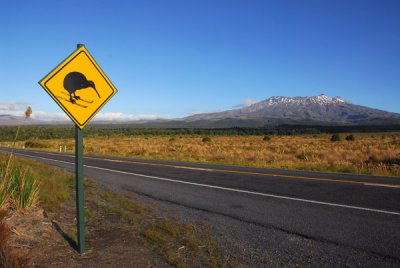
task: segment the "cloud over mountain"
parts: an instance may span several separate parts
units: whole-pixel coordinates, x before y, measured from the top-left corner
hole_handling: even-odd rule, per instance
[[[232,106],[232,108],[240,108],[247,107],[258,102],[258,101],[248,98],[246,98],[240,103]]]

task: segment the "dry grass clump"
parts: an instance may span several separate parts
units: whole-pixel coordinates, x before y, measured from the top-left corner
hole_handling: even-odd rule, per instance
[[[368,134],[353,134],[354,140],[341,139],[332,143],[330,134],[289,136],[270,136],[266,139],[262,136],[212,136],[212,142],[203,142],[204,137],[190,135],[177,137],[163,136],[138,136],[85,138],[85,154],[91,154],[121,156],[143,158],[204,162],[249,166],[327,171],[350,172],[360,174],[366,174],[400,176],[400,133]],[[74,145],[74,140],[50,140],[46,143],[56,151],[60,145],[66,144],[70,151]],[[346,138],[346,133],[341,135]]]
[[[10,237],[12,233],[9,225],[4,222],[0,214],[0,267],[9,268],[26,267],[28,262],[28,257],[23,254],[19,253],[15,250],[14,250],[10,244]]]

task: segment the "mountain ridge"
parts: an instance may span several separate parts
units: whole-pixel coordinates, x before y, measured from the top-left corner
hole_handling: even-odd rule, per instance
[[[201,120],[218,120],[230,118],[240,119],[253,118],[266,118],[300,120],[308,120],[335,123],[355,123],[367,120],[371,120],[379,118],[386,119],[400,119],[400,114],[388,112],[381,110],[353,104],[338,96],[332,97],[323,94],[309,97],[294,97],[274,96],[246,107],[238,109],[229,110],[221,112],[213,113],[198,114],[183,118],[184,121],[191,122]]]

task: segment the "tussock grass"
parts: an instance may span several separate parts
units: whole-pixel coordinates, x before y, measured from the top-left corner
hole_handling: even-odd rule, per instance
[[[31,179],[31,182],[20,182],[19,188],[23,191],[20,192],[25,195],[30,191],[34,193],[35,197],[35,202],[32,203],[36,206],[38,204],[46,210],[50,212],[56,211],[60,205],[70,199],[70,195],[71,187],[74,187],[74,181],[75,179],[74,174],[70,173],[65,170],[53,167],[51,167],[35,161],[27,159],[22,159],[18,158],[13,160],[14,166],[24,168],[18,170],[15,174],[26,174],[27,178]]]
[[[212,142],[203,142],[204,137],[191,135],[175,137],[171,142],[171,136],[159,136],[147,137],[139,136],[105,137],[85,138],[85,154],[91,154],[121,156],[143,158],[215,163],[250,166],[325,171],[349,172],[359,174],[367,174],[391,176],[400,176],[400,133],[394,133],[373,134],[364,133],[352,134],[354,139],[350,141],[344,139],[340,141],[331,142],[331,134],[289,136],[268,136],[268,141],[264,140],[264,136],[212,136]],[[69,152],[73,149],[74,140],[46,140],[47,144],[55,151],[59,150],[60,145],[66,144]]]
[[[5,209],[9,208],[21,211],[31,207],[37,206],[39,201],[39,184],[36,178],[31,173],[29,167],[23,166],[17,163],[11,154],[6,158],[0,158],[0,209]]]
[[[6,179],[4,179],[5,175],[6,174],[0,174],[1,178],[2,178],[0,182],[0,210],[2,211],[6,211],[6,207],[8,207],[10,201],[11,193],[11,184],[10,180]],[[4,172],[3,170],[0,171]]]
[[[10,209],[20,211],[22,211],[31,207],[36,207],[40,203],[46,210],[51,211],[56,210],[58,206],[70,198],[70,189],[74,184],[74,175],[63,170],[49,167],[38,162],[24,159],[16,159],[12,156],[0,156],[0,211],[6,211]]]

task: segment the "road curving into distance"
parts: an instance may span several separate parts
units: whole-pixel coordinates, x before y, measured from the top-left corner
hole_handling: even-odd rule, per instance
[[[400,265],[400,178],[352,175],[348,174],[269,169],[155,160],[94,156],[84,156],[84,174],[96,180],[125,191],[132,191],[159,200],[169,202],[196,210],[234,219],[244,223],[277,230],[304,238],[360,252],[365,255],[388,260],[392,263]],[[15,156],[31,158],[52,165],[74,171],[74,155],[15,149]],[[10,152],[9,148],[1,147],[0,152]]]

